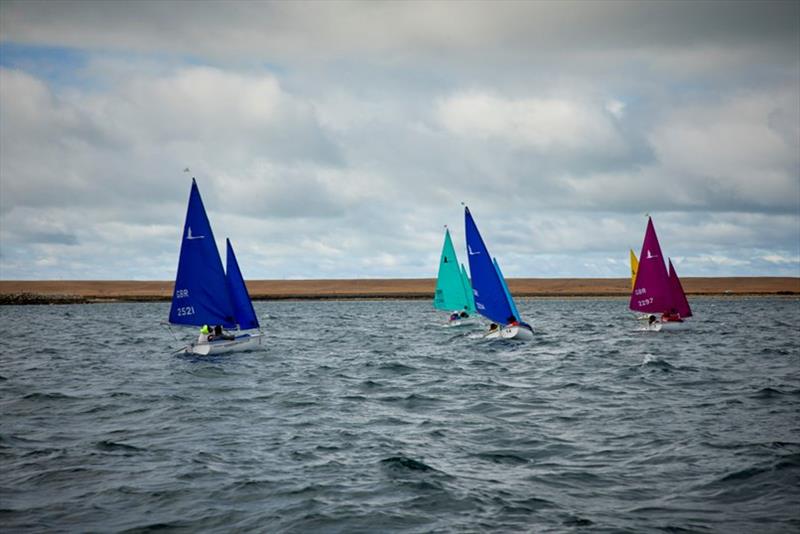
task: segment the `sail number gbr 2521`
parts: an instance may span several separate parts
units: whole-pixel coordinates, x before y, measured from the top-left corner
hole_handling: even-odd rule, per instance
[[[176,308],[176,314],[178,317],[194,315],[195,313],[193,306],[185,306]],[[176,289],[175,294],[175,299],[181,299],[189,297],[189,289]]]

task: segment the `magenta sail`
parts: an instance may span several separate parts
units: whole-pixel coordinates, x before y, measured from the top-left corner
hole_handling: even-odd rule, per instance
[[[639,266],[636,279],[629,306],[631,310],[649,313],[662,313],[670,310],[672,306],[670,283],[655,229],[651,218],[649,218],[643,245],[639,259]]]
[[[687,318],[692,316],[692,312],[678,276],[670,260],[669,263],[669,276],[671,297],[672,305],[682,318]]]

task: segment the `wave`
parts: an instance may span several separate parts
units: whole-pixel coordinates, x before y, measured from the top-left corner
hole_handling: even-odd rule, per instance
[[[770,399],[779,398],[787,396],[791,397],[796,396],[800,396],[800,389],[784,390],[767,386],[749,395],[750,398],[759,399]]]
[[[530,463],[530,460],[522,456],[512,452],[494,451],[487,451],[472,455],[476,458],[498,464],[515,465],[522,465]]]
[[[641,368],[656,369],[660,370],[664,372],[671,372],[677,368],[666,360],[649,354],[644,356],[642,363],[638,366]]]
[[[393,471],[424,472],[439,472],[439,471],[421,461],[401,455],[385,458],[380,461],[383,467]]]
[[[800,453],[794,453],[783,456],[767,466],[753,466],[729,473],[718,479],[719,483],[750,480],[764,474],[772,473],[789,469],[795,469],[800,468]]]
[[[103,440],[95,443],[95,449],[106,452],[138,452],[146,450],[135,446],[122,443],[115,442],[107,440]]]
[[[65,400],[78,400],[82,397],[68,395],[63,393],[57,392],[44,393],[40,392],[34,392],[21,397],[25,400],[46,401],[50,401],[54,400],[58,401]]]
[[[387,371],[396,374],[400,374],[402,375],[417,372],[418,370],[417,368],[397,362],[391,362],[378,365],[378,369],[382,371]]]

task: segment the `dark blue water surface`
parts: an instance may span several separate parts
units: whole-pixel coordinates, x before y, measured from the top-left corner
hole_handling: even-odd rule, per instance
[[[6,334],[0,348],[0,522],[6,532],[55,532],[140,530],[290,532],[799,532],[800,522],[800,300],[787,298],[695,299],[691,330],[655,333],[638,331],[624,300],[520,300],[520,310],[537,331],[532,343],[488,342],[475,338],[475,330],[441,328],[444,317],[424,301],[256,302],[256,310],[267,330],[267,343],[261,351],[206,359],[169,355],[180,344],[159,323],[168,315],[169,303],[2,307],[0,313]],[[178,330],[183,341],[196,336],[196,331]]]

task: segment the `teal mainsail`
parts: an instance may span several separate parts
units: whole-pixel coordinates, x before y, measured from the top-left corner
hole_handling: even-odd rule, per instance
[[[434,307],[441,310],[452,311],[462,311],[473,312],[475,308],[469,281],[463,268],[459,263],[450,237],[449,230],[446,230],[439,268],[434,301]]]

